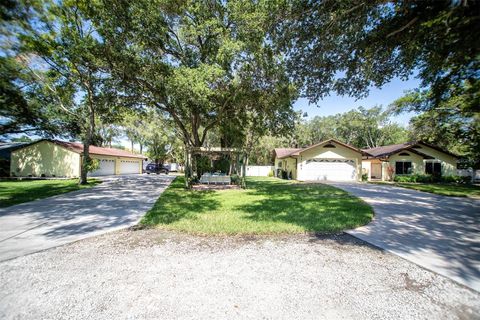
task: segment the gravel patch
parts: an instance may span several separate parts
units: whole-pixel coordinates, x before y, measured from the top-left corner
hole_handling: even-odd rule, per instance
[[[0,263],[0,319],[255,319],[290,319],[294,318],[313,319],[465,319],[480,318],[480,294],[407,261],[368,245],[347,235],[317,237],[308,235],[290,237],[206,238],[150,229],[137,231],[125,230],[111,233]]]

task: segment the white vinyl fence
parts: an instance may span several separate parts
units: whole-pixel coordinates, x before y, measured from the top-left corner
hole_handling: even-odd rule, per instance
[[[273,166],[247,166],[246,169],[246,176],[268,176],[270,172],[272,172],[274,168]]]

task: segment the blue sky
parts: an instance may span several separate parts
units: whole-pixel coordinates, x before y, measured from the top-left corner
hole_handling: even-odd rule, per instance
[[[420,83],[418,79],[412,77],[412,78],[407,81],[403,81],[397,78],[396,78],[381,88],[371,88],[368,97],[360,100],[355,100],[354,98],[338,96],[334,94],[321,100],[315,105],[309,104],[307,99],[301,97],[294,105],[295,110],[301,110],[308,113],[308,118],[311,118],[315,116],[326,116],[346,112],[357,107],[362,106],[368,109],[377,105],[382,105],[386,107],[396,99],[402,96],[406,90],[414,89],[419,87]],[[411,113],[405,113],[391,118],[391,120],[405,126],[408,125],[409,119],[415,114]]]

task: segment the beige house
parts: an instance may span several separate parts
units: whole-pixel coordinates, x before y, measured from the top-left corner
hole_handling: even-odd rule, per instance
[[[422,174],[443,175],[457,175],[457,156],[449,152],[435,146],[422,142],[413,142],[361,150],[365,153],[362,163],[362,169],[368,176],[368,180],[375,179],[384,180],[388,180],[395,175]]]
[[[12,152],[10,169],[12,176],[53,177],[78,177],[80,174],[80,169],[82,162],[83,143],[67,142],[55,140],[43,139],[25,146]],[[91,158],[99,160],[99,168],[95,171],[88,174],[92,176],[131,174],[138,174],[142,173],[142,163],[147,157],[131,153],[121,149],[90,146],[89,150]]]
[[[274,170],[277,177],[286,174],[288,178],[304,181],[316,181],[320,180],[341,181],[360,181],[362,173],[362,161],[363,151],[354,147],[334,139],[330,139],[305,148],[278,148],[274,150],[275,156]]]
[[[303,181],[329,180],[334,181],[362,181],[362,174],[366,174],[369,180],[388,180],[395,175],[422,174],[443,175],[457,175],[457,156],[438,147],[422,142],[406,143],[361,150],[334,139],[330,139],[305,148],[278,148],[274,150],[275,156],[274,168],[275,176]]]

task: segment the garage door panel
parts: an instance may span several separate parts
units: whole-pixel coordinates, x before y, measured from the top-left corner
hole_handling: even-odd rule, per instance
[[[356,174],[355,161],[350,159],[308,159],[304,167],[302,176],[304,180],[319,180],[342,181],[349,181],[356,180]]]
[[[114,175],[115,173],[115,160],[113,159],[96,159],[99,160],[99,168],[92,172],[88,174],[91,176],[95,176]]]
[[[121,160],[120,163],[120,174],[139,174],[140,168],[140,164],[139,160]]]

